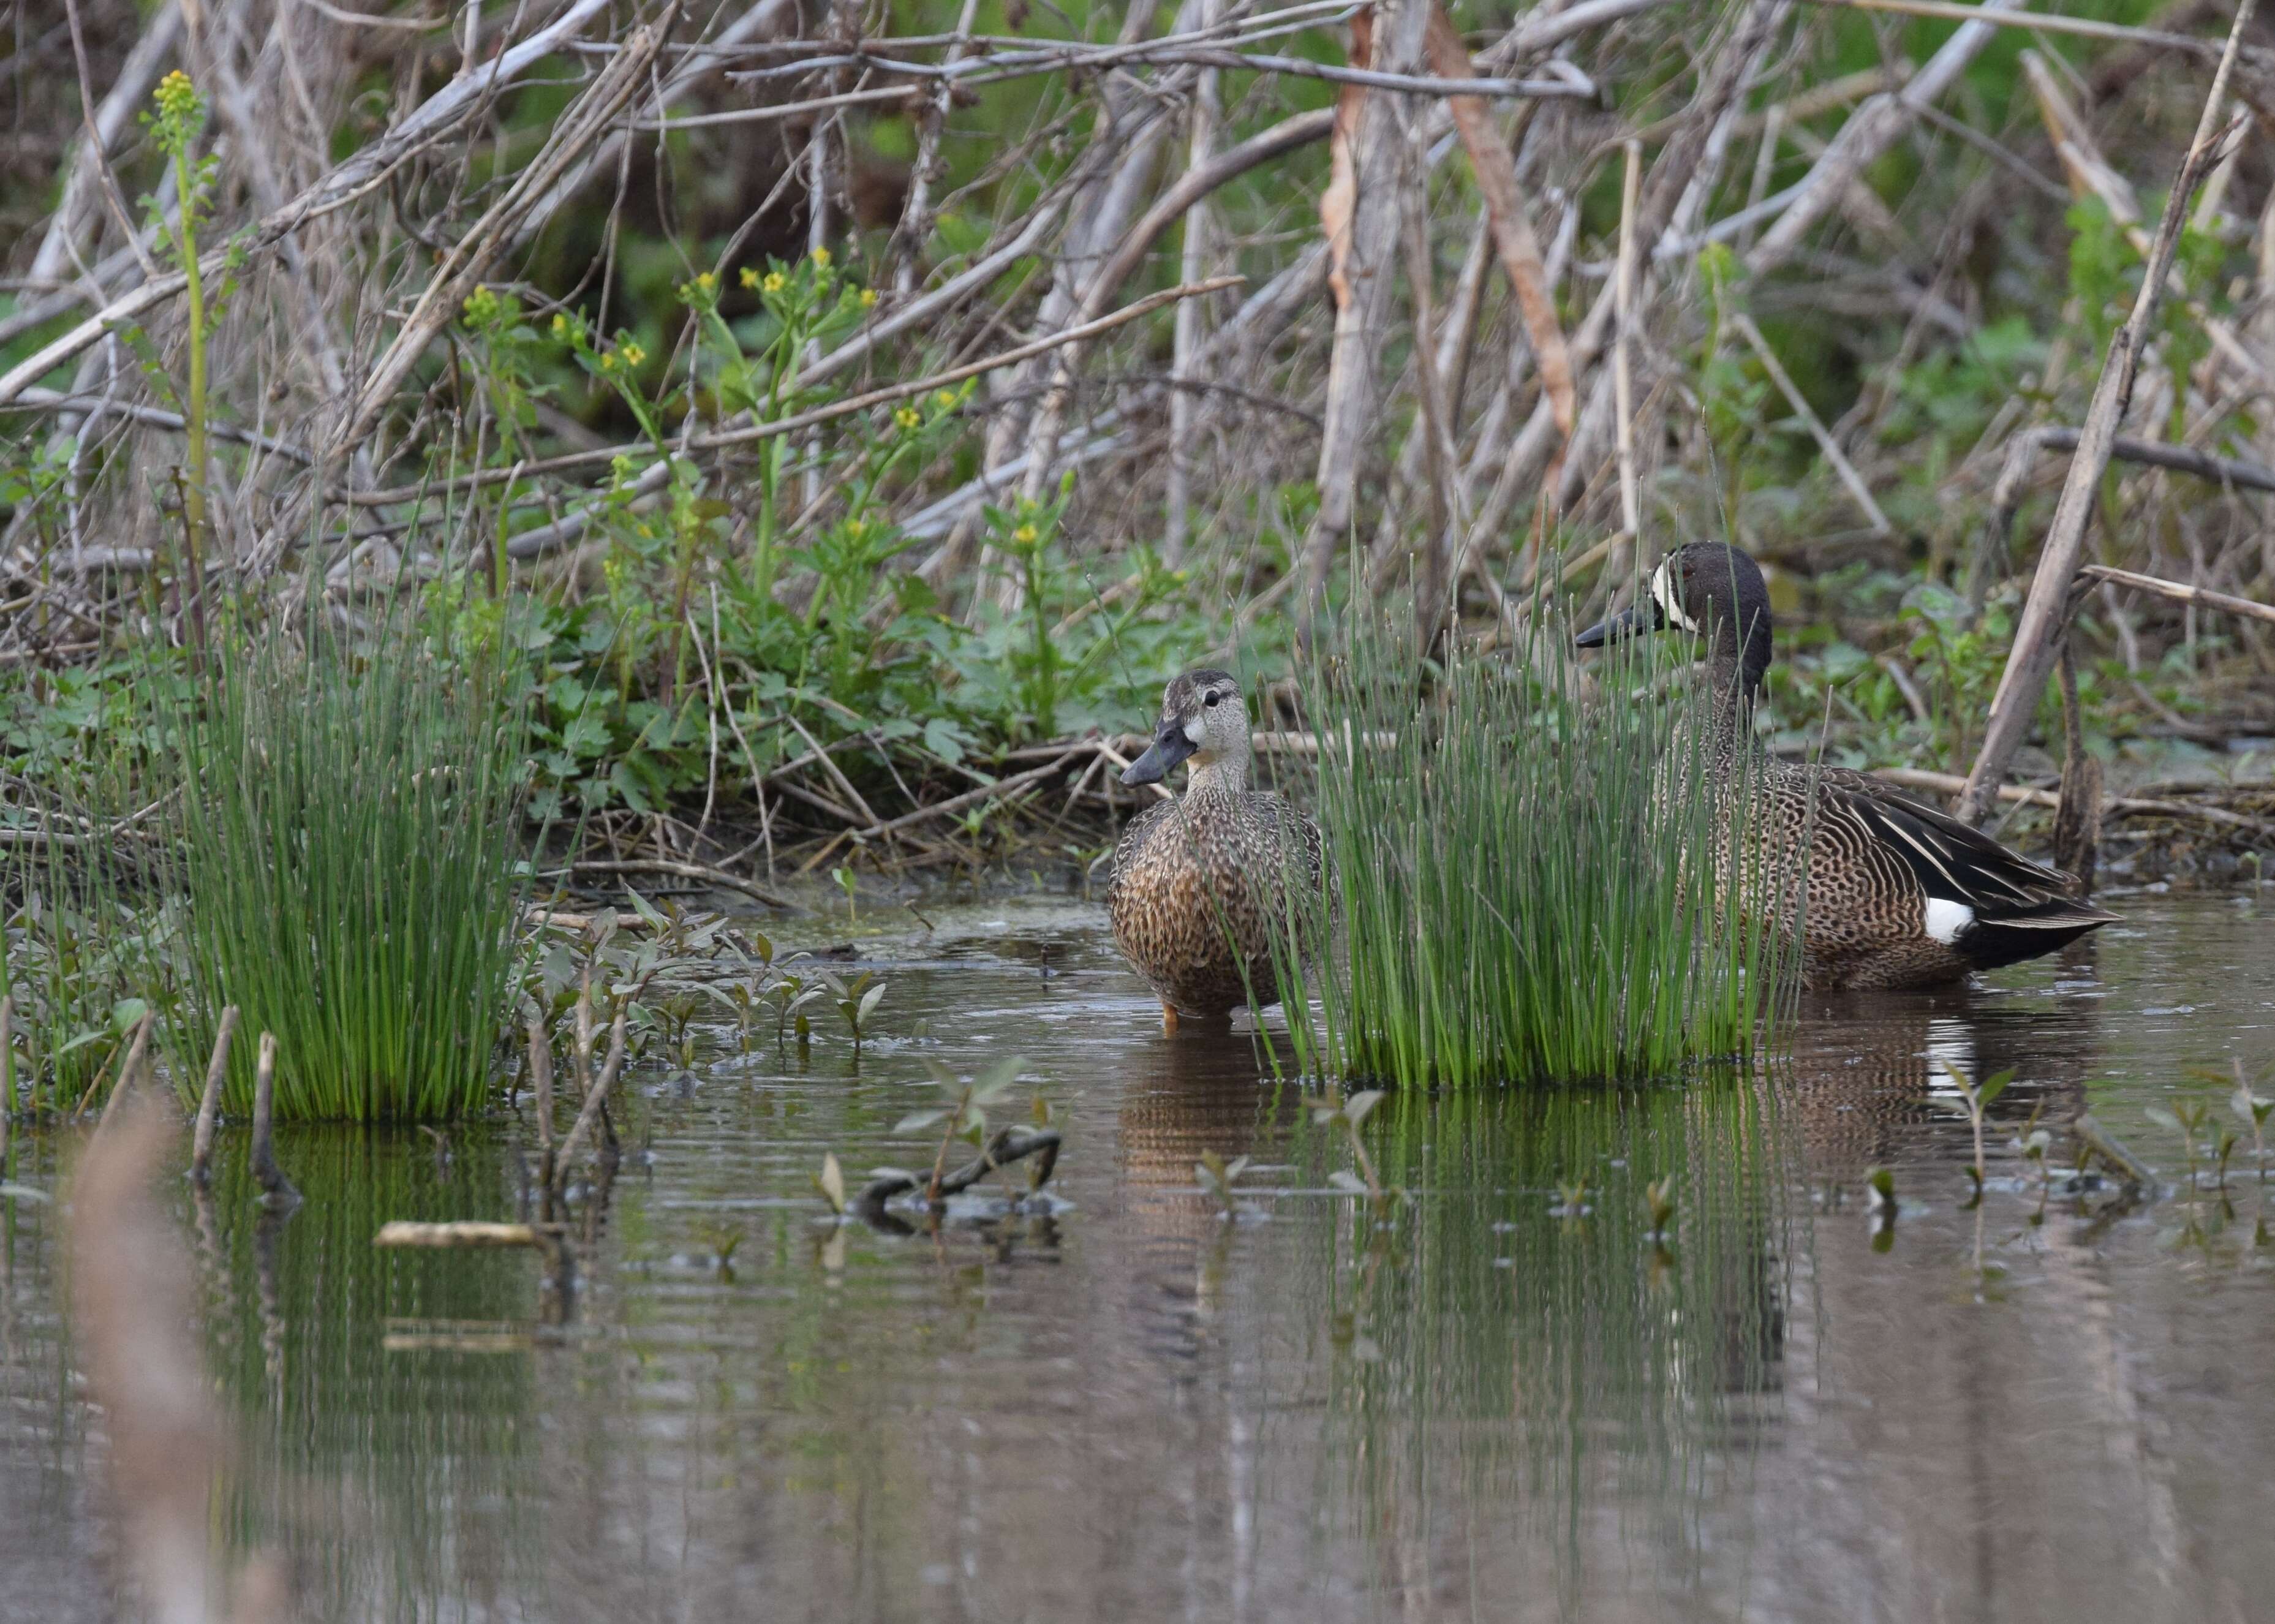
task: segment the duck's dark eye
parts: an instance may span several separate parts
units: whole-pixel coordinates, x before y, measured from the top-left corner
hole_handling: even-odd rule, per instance
[[[1213,707],[1218,705],[1221,697],[1221,693],[1213,691],[1207,693],[1205,698],[1205,706]]]

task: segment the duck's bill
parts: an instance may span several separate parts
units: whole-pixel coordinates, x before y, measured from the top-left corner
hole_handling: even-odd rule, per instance
[[[1659,630],[1662,626],[1656,601],[1647,599],[1624,611],[1583,630],[1576,637],[1576,647],[1595,648]]]
[[[1192,755],[1198,748],[1177,723],[1164,721],[1146,751],[1123,771],[1119,779],[1124,786],[1136,787],[1161,782],[1172,768]]]

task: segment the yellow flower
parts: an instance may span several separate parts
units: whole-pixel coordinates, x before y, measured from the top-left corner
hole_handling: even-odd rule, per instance
[[[1014,540],[1023,545],[1031,545],[1036,541],[1039,533],[1035,525],[1030,522],[1018,526],[1013,533]]]
[[[200,97],[193,82],[185,73],[178,69],[169,73],[160,83],[154,94],[154,100],[162,116],[170,119],[185,121],[194,117],[200,110]]]
[[[873,308],[878,301],[878,296],[875,290],[865,288],[860,291],[857,301],[860,308],[866,310]]]
[[[786,279],[780,271],[769,272],[764,278],[761,284],[763,291],[769,294],[779,293],[786,284]]]
[[[620,358],[616,352],[611,351],[602,355],[600,359],[600,365],[603,370],[612,370],[618,365]]]
[[[831,251],[825,246],[817,246],[812,250],[812,259],[817,266],[826,269],[830,266],[832,260]]]
[[[629,343],[621,347],[624,363],[628,367],[636,368],[643,363],[646,358],[646,353],[643,348],[636,343]]]
[[[957,396],[953,392],[944,389],[936,392],[933,397],[934,404],[942,411],[953,408],[957,403]]]
[[[757,271],[753,268],[746,267],[740,271],[739,278],[741,286],[747,290],[755,290],[760,284],[760,279]]]
[[[714,290],[717,283],[717,278],[714,273],[707,270],[699,274],[695,279],[695,285],[702,291],[707,293]]]
[[[895,412],[895,420],[903,430],[911,430],[918,427],[921,421],[921,412],[911,406],[903,406]]]
[[[551,331],[556,339],[565,339],[569,334],[569,324],[564,314],[557,313],[551,320]]]

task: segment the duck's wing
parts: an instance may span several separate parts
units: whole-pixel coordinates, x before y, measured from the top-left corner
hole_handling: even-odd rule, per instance
[[[1818,774],[1822,790],[1838,812],[1857,820],[1864,835],[1898,855],[1909,866],[1928,898],[1958,903],[1971,910],[1973,919],[2017,928],[2072,931],[2120,918],[2079,898],[2075,877],[2018,853],[1955,818],[1868,774],[1827,767]]]

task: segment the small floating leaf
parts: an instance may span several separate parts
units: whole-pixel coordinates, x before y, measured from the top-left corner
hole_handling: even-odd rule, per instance
[[[1338,1169],[1329,1175],[1329,1183],[1339,1190],[1348,1193],[1364,1195],[1368,1193],[1368,1188],[1364,1182],[1348,1171]]]

